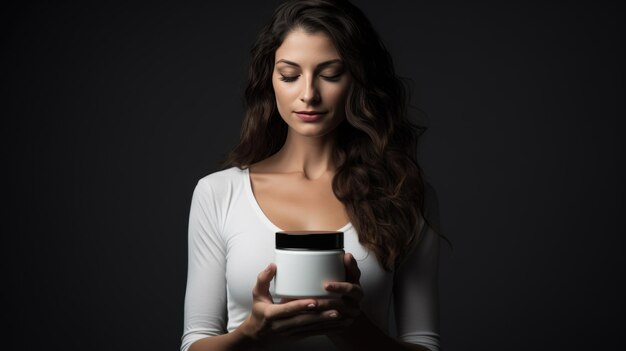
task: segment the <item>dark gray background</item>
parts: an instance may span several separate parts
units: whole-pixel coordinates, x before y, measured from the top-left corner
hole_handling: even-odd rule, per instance
[[[268,20],[276,1],[251,1],[221,4],[206,1],[177,5],[173,3],[32,3],[6,12],[8,28],[3,34],[7,111],[3,118],[2,152],[8,178],[3,191],[3,244],[9,276],[10,340],[29,349],[100,350],[171,350],[179,348],[186,276],[186,224],[192,191],[198,179],[218,169],[216,164],[237,141],[242,114],[242,96],[249,49],[260,26]],[[517,1],[459,2],[425,1],[355,1],[371,19],[394,57],[399,74],[414,80],[413,105],[427,112],[430,128],[421,142],[420,160],[440,198],[443,227],[455,248],[443,247],[441,274],[441,335],[445,350],[618,349],[624,330],[624,156],[624,86],[623,11],[611,2],[566,3]]]

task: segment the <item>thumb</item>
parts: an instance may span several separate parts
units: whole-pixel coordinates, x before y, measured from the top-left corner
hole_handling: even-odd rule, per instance
[[[273,303],[271,295],[269,291],[270,283],[276,273],[276,267],[274,263],[270,263],[263,271],[258,274],[257,279],[256,285],[253,289],[253,300],[258,301]]]

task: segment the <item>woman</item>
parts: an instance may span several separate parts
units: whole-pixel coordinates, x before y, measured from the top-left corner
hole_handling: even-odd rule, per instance
[[[246,95],[247,109],[239,144],[224,163],[224,169],[202,178],[194,189],[189,222],[189,262],[182,350],[244,350],[248,349],[291,350],[367,350],[384,348],[388,350],[438,350],[437,268],[438,264],[437,204],[433,189],[426,185],[416,159],[417,139],[420,131],[407,119],[405,89],[394,72],[391,58],[363,13],[348,1],[307,0],[286,2],[277,8],[270,23],[262,30],[252,50]],[[283,230],[336,230],[344,232],[346,281],[329,284],[325,289],[341,294],[341,299],[312,299],[278,300],[272,296],[274,274],[274,233]]]

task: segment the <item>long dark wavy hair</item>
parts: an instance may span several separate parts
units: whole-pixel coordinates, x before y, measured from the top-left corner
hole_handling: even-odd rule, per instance
[[[289,32],[298,27],[310,33],[323,32],[331,38],[353,80],[345,105],[346,118],[337,128],[333,160],[338,168],[331,184],[334,194],[345,206],[352,223],[358,233],[360,243],[373,252],[384,269],[393,270],[402,260],[406,253],[417,244],[423,225],[428,225],[424,210],[425,184],[422,171],[417,161],[418,137],[427,129],[410,122],[407,112],[407,90],[401,78],[396,75],[391,57],[370,22],[359,8],[344,0],[297,0],[283,2],[275,11],[271,20],[261,31],[252,49],[245,97],[246,111],[242,126],[239,144],[229,153],[222,165],[223,169],[235,166],[243,169],[276,153],[283,145],[286,139],[288,127],[277,111],[275,93],[272,86],[275,52]]]

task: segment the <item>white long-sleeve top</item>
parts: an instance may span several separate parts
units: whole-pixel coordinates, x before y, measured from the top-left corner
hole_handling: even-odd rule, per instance
[[[190,211],[188,233],[188,274],[184,310],[184,328],[182,338],[181,351],[187,351],[191,344],[197,340],[234,331],[245,319],[252,309],[252,291],[258,275],[270,262],[274,262],[275,248],[275,232],[283,230],[271,222],[262,211],[255,198],[252,190],[248,168],[242,169],[232,167],[206,176],[199,180],[193,193]],[[336,230],[344,232],[344,250],[353,254],[361,271],[360,283],[364,292],[361,308],[363,313],[382,330],[403,341],[423,345],[434,351],[439,351],[438,318],[438,270],[439,240],[430,227],[423,227],[424,238],[399,269],[389,272],[385,271],[376,259],[375,255],[359,243],[355,228],[349,223]],[[275,350],[337,350],[327,336],[313,336],[275,348]],[[436,197],[428,186],[426,201],[431,211],[437,211]],[[270,287],[270,294],[274,291],[273,281]],[[280,299],[274,298],[275,304]]]

